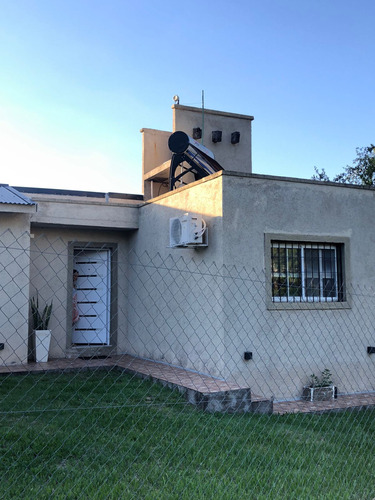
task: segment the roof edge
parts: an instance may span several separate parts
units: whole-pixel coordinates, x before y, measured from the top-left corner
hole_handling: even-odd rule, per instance
[[[122,199],[127,199],[143,201],[143,195],[139,194],[132,194],[112,192],[99,192],[87,191],[52,188],[23,187],[18,186],[13,188],[21,193],[40,194],[58,195],[65,196],[72,196],[94,198],[106,198],[106,196],[110,196],[111,198]]]

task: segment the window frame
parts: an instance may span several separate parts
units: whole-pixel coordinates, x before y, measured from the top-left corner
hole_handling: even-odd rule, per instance
[[[349,237],[335,237],[324,235],[292,235],[265,233],[265,258],[267,301],[267,309],[314,309],[318,308],[325,309],[350,308],[345,285],[349,275]],[[301,252],[299,277],[297,272],[291,279],[301,279],[301,294],[289,294],[290,287],[289,276],[284,284],[288,286],[288,296],[274,296],[274,282],[275,274],[272,267],[273,263],[272,254],[274,246],[279,245],[281,249],[286,248],[305,249]],[[324,249],[335,249],[335,267],[338,272],[335,281],[336,291],[334,297],[324,296],[323,287],[321,281],[324,277],[324,273],[320,273]],[[304,253],[306,249],[319,249],[319,270],[317,274],[319,278],[319,295],[315,296],[306,294],[306,278],[315,276],[306,274]],[[287,256],[285,258],[284,273],[280,272],[282,268],[279,264],[279,276],[289,272]],[[292,264],[294,272],[299,266]]]

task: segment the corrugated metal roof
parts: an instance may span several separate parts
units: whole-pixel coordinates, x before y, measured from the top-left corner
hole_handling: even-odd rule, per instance
[[[29,198],[8,185],[0,184],[0,204],[6,204],[29,205],[34,205],[37,204]]]

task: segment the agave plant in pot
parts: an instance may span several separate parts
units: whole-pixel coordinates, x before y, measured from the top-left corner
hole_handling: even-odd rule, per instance
[[[330,370],[326,368],[322,372],[320,378],[313,373],[310,377],[310,385],[304,386],[303,391],[302,398],[308,401],[326,401],[332,399],[337,398],[337,387],[333,383],[332,378],[332,374]]]
[[[30,301],[31,313],[32,313],[33,327],[35,339],[35,354],[36,362],[47,362],[48,358],[51,335],[51,330],[48,329],[49,324],[52,312],[52,300],[50,304],[46,304],[44,308],[39,308],[39,298],[37,293],[36,300],[33,296]]]

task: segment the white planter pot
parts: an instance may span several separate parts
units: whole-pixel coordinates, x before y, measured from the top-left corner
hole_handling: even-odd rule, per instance
[[[332,385],[333,386],[315,387],[306,386],[303,388],[303,392],[302,399],[309,401],[326,401],[337,398],[337,387]]]
[[[48,358],[51,336],[51,330],[35,330],[35,340],[36,358],[36,362],[48,362]]]

